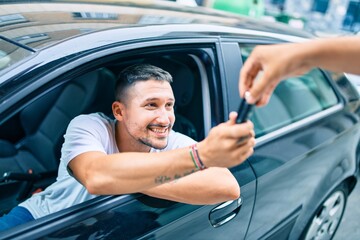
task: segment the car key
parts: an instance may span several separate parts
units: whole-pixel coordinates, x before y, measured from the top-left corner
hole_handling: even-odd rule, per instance
[[[236,121],[236,123],[243,123],[247,121],[251,115],[252,114],[252,110],[254,106],[253,104],[250,104],[243,98],[242,97],[238,111],[238,115]],[[251,136],[242,136],[238,141],[239,144],[241,144]]]
[[[242,97],[238,111],[238,115],[237,118],[236,123],[243,123],[247,121],[251,115],[252,114],[252,110],[254,106],[253,104],[250,104],[243,98]]]

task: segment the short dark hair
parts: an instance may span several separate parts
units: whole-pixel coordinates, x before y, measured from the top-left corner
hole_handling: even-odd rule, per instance
[[[115,99],[119,101],[124,101],[124,97],[127,89],[134,84],[139,81],[155,80],[164,81],[171,83],[172,81],[172,76],[166,71],[158,67],[148,64],[136,64],[128,67],[121,71],[118,78],[115,88]]]

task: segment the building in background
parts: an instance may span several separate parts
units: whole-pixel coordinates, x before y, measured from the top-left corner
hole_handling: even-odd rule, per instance
[[[297,18],[301,17],[305,20],[302,28],[322,34],[347,34],[357,32],[360,30],[360,0],[265,0],[266,11],[270,13],[276,11],[279,13],[282,12],[294,17]]]
[[[270,12],[270,10],[275,6],[274,2],[281,2],[282,7],[282,11],[293,16],[297,17],[302,16],[305,20],[303,28],[307,30],[314,31],[320,33],[339,34],[343,34],[350,30],[353,31],[350,26],[344,27],[344,20],[347,14],[349,8],[351,12],[352,7],[353,7],[351,2],[358,2],[360,1],[344,0],[278,0],[265,0]],[[353,25],[353,23],[349,23],[348,25]]]
[[[343,29],[350,31],[357,32],[359,32],[360,30],[360,1],[350,1],[348,6],[347,11],[342,23]]]
[[[272,21],[279,21],[291,25],[292,27],[304,29],[322,35],[330,34],[333,35],[339,35],[360,32],[360,0],[197,0],[196,2],[200,5],[253,17],[266,19]]]

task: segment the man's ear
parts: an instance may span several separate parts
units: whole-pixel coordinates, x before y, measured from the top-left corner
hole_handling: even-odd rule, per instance
[[[122,121],[123,120],[123,116],[125,112],[124,113],[125,109],[125,105],[122,103],[118,101],[114,101],[116,102],[113,102],[112,107],[112,111],[114,116],[118,121]]]

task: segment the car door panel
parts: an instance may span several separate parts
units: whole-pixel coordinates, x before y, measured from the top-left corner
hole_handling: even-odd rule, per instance
[[[190,214],[183,216],[176,221],[170,223],[164,227],[150,233],[142,238],[140,239],[148,239],[148,237],[153,236],[157,239],[178,239],[180,235],[182,239],[225,239],[244,239],[250,219],[254,198],[254,182],[241,186],[241,193],[242,205],[238,208],[238,212],[236,212],[234,218],[218,227],[213,227],[209,218],[209,214],[219,205],[203,206]],[[228,209],[222,209],[218,217],[226,216],[236,208],[230,204]]]
[[[255,153],[249,160],[257,175],[258,179],[257,197],[254,211],[248,235],[249,239],[258,239],[264,236],[265,233],[273,230],[274,226],[290,221],[297,220],[292,217],[296,212],[296,218],[300,213],[297,209],[305,210],[309,205],[315,207],[321,196],[336,183],[335,179],[349,171],[348,167],[341,167],[344,163],[351,165],[351,161],[344,159],[342,154],[337,149],[344,149],[349,143],[346,134],[339,139],[335,129],[329,126],[329,121],[320,121],[312,126],[308,126],[307,129],[301,129],[293,134],[286,135],[277,140],[278,144],[267,143],[256,148]],[[316,136],[323,136],[328,136],[326,141],[316,141]]]
[[[290,216],[295,210],[304,208],[304,212],[311,206],[309,212],[314,211],[320,200],[318,194],[323,196],[338,183],[333,181],[329,184],[323,181],[332,175],[334,171],[339,173],[338,178],[352,168],[346,168],[339,172],[338,165],[352,162],[344,158],[344,154],[333,149],[344,148],[349,145],[349,136],[345,133],[355,124],[344,113],[335,92],[321,75],[319,70],[314,70],[305,77],[288,80],[280,84],[274,92],[274,96],[281,97],[289,115],[290,123],[284,123],[283,127],[277,126],[278,130],[263,132],[263,137],[258,138],[258,145],[254,154],[249,160],[257,174],[258,180],[257,199],[251,225],[249,229],[249,239],[256,239],[263,237],[264,231],[271,231],[288,219],[294,219]],[[266,214],[266,209],[279,209],[279,214]],[[271,102],[266,108],[272,109],[276,116]],[[306,221],[304,217],[298,221]],[[254,118],[255,123],[260,119]],[[284,229],[287,233],[290,229]],[[313,94],[313,98],[308,96]]]
[[[253,213],[246,239],[285,239],[291,236],[299,237],[299,232],[291,235],[296,221],[300,222],[296,228],[306,223],[306,220],[320,200],[320,196],[324,196],[331,188],[337,184],[333,177],[349,174],[354,170],[350,154],[347,159],[337,149],[346,149],[352,144],[354,150],[357,143],[350,143],[349,130],[356,122],[342,110],[341,100],[332,89],[332,84],[325,82],[326,77],[318,70],[314,70],[300,79],[292,79],[284,82],[276,89],[267,107],[255,109],[251,119],[254,124],[257,141],[254,154],[248,160],[255,172],[257,179],[256,199]],[[228,40],[221,46],[229,50],[223,50],[224,58],[229,59],[227,65],[231,64],[237,66],[239,70],[246,57],[237,55],[242,46],[238,43]],[[235,111],[240,101],[237,88],[238,80],[233,68],[227,75],[229,84],[228,93],[229,111]],[[244,52],[250,53],[247,47]],[[245,46],[250,42],[247,38]],[[339,167],[345,164],[347,167]]]

